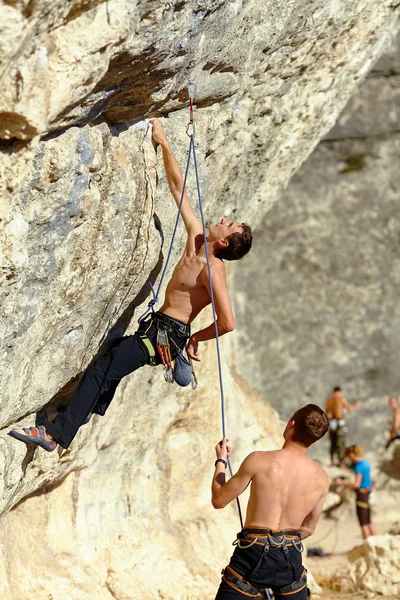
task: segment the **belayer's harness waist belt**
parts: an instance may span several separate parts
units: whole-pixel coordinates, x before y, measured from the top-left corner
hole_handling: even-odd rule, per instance
[[[236,545],[240,548],[246,548],[255,544],[264,546],[269,549],[271,547],[281,547],[294,546],[299,552],[303,552],[303,546],[301,540],[300,532],[293,530],[287,530],[277,531],[262,529],[245,529],[238,533],[233,545]]]
[[[232,543],[240,549],[245,549],[255,545],[260,545],[264,547],[259,559],[256,564],[249,573],[246,573],[246,579],[228,565],[222,572],[223,578],[230,586],[244,594],[250,596],[255,597],[261,594],[264,597],[268,597],[264,589],[252,585],[249,581],[262,565],[264,559],[271,548],[281,548],[285,555],[288,563],[292,566],[293,574],[293,579],[295,579],[295,572],[290,560],[288,547],[292,546],[300,553],[304,550],[299,531],[289,530],[276,531],[264,529],[245,529],[237,534],[237,539]],[[307,574],[305,568],[300,578],[289,585],[279,588],[279,595],[290,595],[303,589],[307,584]]]

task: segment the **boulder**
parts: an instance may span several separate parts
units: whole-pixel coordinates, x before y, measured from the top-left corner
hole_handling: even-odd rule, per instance
[[[348,553],[349,563],[349,574],[354,584],[355,589],[360,590],[364,590],[386,596],[395,596],[400,594],[400,536],[396,536],[386,534],[371,537],[364,541],[362,545],[356,547]]]

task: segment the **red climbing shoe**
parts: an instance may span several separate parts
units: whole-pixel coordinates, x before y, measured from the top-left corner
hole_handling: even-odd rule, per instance
[[[34,444],[43,448],[48,452],[52,452],[56,449],[57,445],[55,441],[50,439],[46,440],[46,431],[44,427],[40,425],[41,426],[35,427],[24,428],[21,431],[14,429],[9,432],[10,436],[16,439],[24,442],[28,444]]]

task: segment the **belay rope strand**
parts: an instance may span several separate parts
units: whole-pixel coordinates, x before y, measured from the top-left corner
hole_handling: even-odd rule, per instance
[[[189,81],[188,91],[189,99],[190,116],[186,131],[187,134],[190,138],[188,157],[185,170],[184,181],[179,206],[171,241],[167,256],[156,292],[150,282],[153,297],[148,304],[148,308],[139,319],[139,323],[147,314],[150,310],[154,310],[154,306],[158,301],[158,297],[170,259],[174,242],[176,235],[185,192],[190,162],[192,153],[194,164],[199,205],[203,234],[208,276],[210,287],[210,294],[215,333],[217,357],[221,404],[221,416],[222,432],[223,438],[226,438],[225,409],[225,401],[223,385],[222,370],[217,321],[214,298],[208,249],[205,223],[202,203],[199,177],[195,145],[195,130],[193,100],[196,89],[195,85]],[[236,499],[241,527],[243,530],[243,520],[239,498]],[[228,466],[231,478],[233,475],[233,471],[228,457]],[[190,134],[190,127],[192,130]]]
[[[191,115],[191,125],[193,126],[193,130],[190,136],[190,143],[192,148],[195,171],[199,205],[199,209],[202,223],[204,243],[210,289],[210,293],[215,333],[218,368],[221,403],[221,421],[223,438],[226,438],[225,409],[225,401],[223,385],[222,370],[217,321],[214,298],[211,273],[209,256],[207,242],[205,222],[202,203],[196,153],[194,140],[195,134],[193,115],[193,96],[190,97]],[[243,520],[239,498],[236,499],[241,527],[243,530]],[[233,472],[229,457],[228,459],[228,466],[231,477],[233,476]],[[190,94],[190,85],[189,87],[189,96]]]

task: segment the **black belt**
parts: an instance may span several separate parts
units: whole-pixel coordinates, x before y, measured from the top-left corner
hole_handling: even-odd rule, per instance
[[[281,530],[279,531],[261,528],[258,529],[254,528],[245,528],[237,534],[237,538],[248,534],[269,535],[273,537],[278,537],[288,535],[297,537],[301,537],[299,531],[295,530]]]
[[[176,331],[178,330],[180,332],[185,336],[190,337],[191,330],[190,325],[186,324],[167,315],[161,312],[156,312],[151,316],[160,323],[163,323],[171,327]]]

